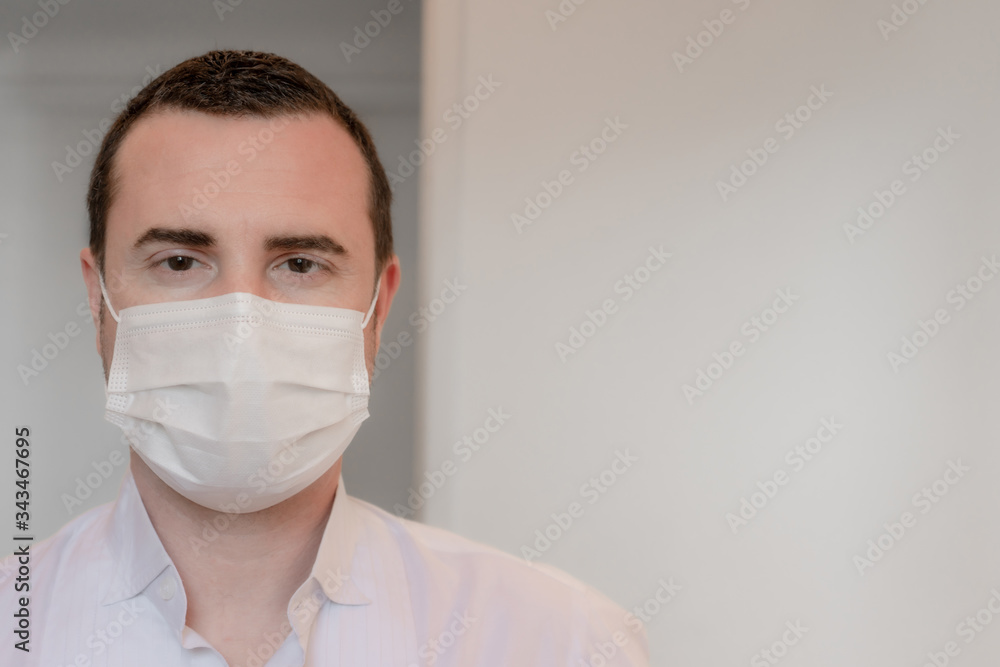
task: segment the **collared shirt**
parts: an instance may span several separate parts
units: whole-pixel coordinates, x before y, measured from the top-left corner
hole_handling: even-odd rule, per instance
[[[332,666],[537,666],[648,665],[648,643],[642,623],[592,588],[554,568],[524,560],[434,527],[402,519],[347,494],[341,478],[311,574],[293,595],[287,609],[287,627],[265,635],[238,664],[245,667]],[[90,510],[29,550],[30,592],[15,592],[18,556],[7,557],[0,571],[0,620],[0,662],[1,666],[76,667],[224,667],[226,659],[186,623],[187,592],[151,523],[131,474],[127,472],[116,501]],[[15,649],[14,615],[23,596],[29,596],[29,653]],[[205,543],[192,542],[192,549],[209,549],[213,531],[206,526]]]

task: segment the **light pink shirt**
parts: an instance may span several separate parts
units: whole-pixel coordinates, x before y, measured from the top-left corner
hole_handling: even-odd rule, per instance
[[[278,627],[236,664],[246,667],[326,666],[551,666],[649,665],[646,633],[640,622],[592,588],[554,568],[528,562],[437,528],[402,519],[347,494],[342,478],[310,577],[294,594],[287,608],[290,633],[284,640]],[[15,649],[12,614],[22,594],[14,591],[15,556],[4,560],[0,574],[0,662],[1,666],[78,667],[222,667],[227,664],[221,655],[195,631],[185,625],[187,597],[178,573],[152,527],[131,475],[127,472],[117,500],[82,514],[49,539],[31,546],[30,654]],[[210,550],[211,545],[192,544],[192,549]]]

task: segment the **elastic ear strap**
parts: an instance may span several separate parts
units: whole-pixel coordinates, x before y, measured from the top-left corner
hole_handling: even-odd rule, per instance
[[[120,322],[120,318],[115,311],[112,306],[106,290],[105,284],[103,279],[103,275],[99,273],[99,281],[102,293],[104,300],[107,305],[109,311],[113,318],[116,322]]]
[[[377,301],[380,288],[381,276],[378,279],[376,286],[375,295],[373,299],[369,309],[361,325],[363,330],[365,328],[371,317],[374,312]]]

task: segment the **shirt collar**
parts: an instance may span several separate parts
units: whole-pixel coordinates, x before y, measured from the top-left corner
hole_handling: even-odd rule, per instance
[[[114,572],[101,598],[102,604],[107,605],[131,598],[143,591],[167,568],[173,565],[148,516],[130,469],[126,468],[119,495],[112,513],[109,543]],[[373,569],[369,558],[364,557],[359,542],[362,532],[354,500],[348,494],[341,474],[328,521],[307,584],[314,580],[332,602],[347,605],[363,605],[371,602]],[[308,587],[304,583],[297,596]]]
[[[114,570],[106,590],[102,596],[102,604],[108,605],[133,597],[142,591],[168,567],[172,565],[172,561],[164,548],[149,519],[130,470],[127,468],[111,518],[109,545]]]
[[[315,579],[329,599],[335,603],[347,605],[362,605],[372,602],[370,583],[373,575],[369,559],[363,557],[360,541],[362,531],[354,500],[348,494],[341,474],[330,514],[309,579]]]

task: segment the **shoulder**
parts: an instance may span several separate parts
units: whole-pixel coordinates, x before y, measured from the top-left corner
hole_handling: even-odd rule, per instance
[[[612,651],[617,657],[606,664],[639,666],[648,664],[648,644],[644,625],[638,619],[590,585],[551,565],[526,560],[443,529],[398,517],[367,502],[351,498],[368,530],[387,531],[400,552],[411,584],[421,595],[439,597],[439,604],[479,609],[492,630],[502,629],[508,636],[492,636],[496,640],[525,642],[531,639],[552,646],[561,644],[569,654],[587,661],[595,653]]]
[[[30,597],[34,609],[42,609],[56,591],[78,590],[80,584],[96,585],[95,569],[107,561],[107,534],[113,503],[107,503],[87,511],[66,524],[50,537],[36,543],[22,542],[16,545],[14,552],[0,561],[0,610],[7,610],[21,597]]]
[[[38,651],[61,642],[60,629],[72,626],[72,617],[79,615],[79,606],[90,605],[95,611],[99,604],[99,586],[110,577],[110,564],[106,544],[107,529],[113,505],[109,503],[92,509],[72,520],[50,537],[36,543],[24,541],[15,544],[15,552],[0,560],[0,615],[18,618],[18,629],[14,630],[17,640],[0,643],[0,664],[36,664],[41,658]],[[30,654],[18,649],[18,643],[25,641]],[[69,602],[80,603],[73,609]]]
[[[548,592],[556,599],[577,597],[592,589],[574,577],[552,566],[519,558],[489,545],[481,543],[441,528],[396,516],[378,507],[354,498],[368,523],[378,523],[392,534],[405,555],[429,569],[452,575],[459,575],[465,585],[513,588],[530,590],[539,596]]]

